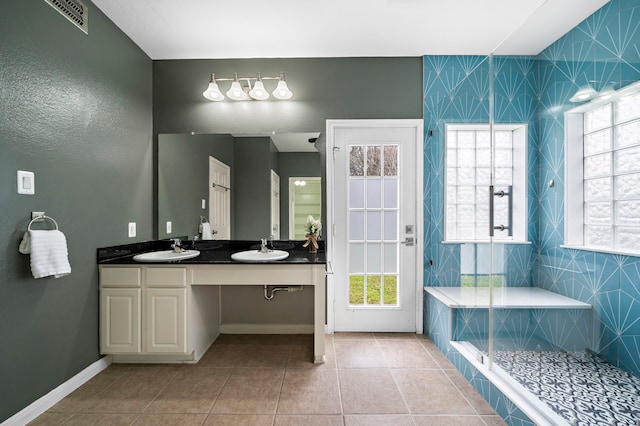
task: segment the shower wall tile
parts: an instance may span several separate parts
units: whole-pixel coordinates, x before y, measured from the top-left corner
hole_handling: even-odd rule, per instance
[[[540,283],[562,294],[593,304],[596,338],[593,349],[611,363],[639,375],[640,367],[635,359],[640,359],[637,342],[640,337],[640,326],[637,319],[640,314],[640,274],[637,257],[588,252],[559,248],[564,239],[564,127],[563,113],[575,106],[568,100],[582,85],[591,84],[597,91],[609,86],[617,89],[640,79],[640,3],[632,0],[613,0],[603,7],[541,53],[538,57],[538,92],[540,179],[543,183],[553,178],[556,184],[552,190],[542,190],[539,195],[540,218],[538,240],[539,250],[536,267],[536,285]],[[567,264],[571,274],[557,274],[552,267]]]

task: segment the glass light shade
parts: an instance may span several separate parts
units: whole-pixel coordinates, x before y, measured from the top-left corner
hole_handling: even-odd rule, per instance
[[[245,93],[240,84],[238,81],[234,81],[231,86],[229,90],[225,94],[231,99],[240,101],[241,100],[248,100],[249,98],[247,94]]]
[[[220,101],[224,100],[224,96],[221,92],[216,82],[210,82],[207,89],[203,92],[203,96],[207,99],[211,100],[212,101]]]
[[[583,102],[592,99],[598,93],[591,87],[587,87],[577,91],[570,99],[570,102],[576,103],[577,102]]]
[[[254,99],[259,100],[265,100],[269,98],[269,93],[265,90],[264,85],[262,81],[256,81],[253,88],[249,91],[249,96]]]
[[[285,80],[280,80],[277,85],[276,89],[273,92],[273,96],[278,99],[284,100],[288,99],[292,97],[292,93],[288,88]]]

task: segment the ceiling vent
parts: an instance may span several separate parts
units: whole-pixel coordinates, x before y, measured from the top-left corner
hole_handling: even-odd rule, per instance
[[[45,2],[49,4],[85,33],[88,34],[88,10],[84,4],[78,0],[45,0]]]

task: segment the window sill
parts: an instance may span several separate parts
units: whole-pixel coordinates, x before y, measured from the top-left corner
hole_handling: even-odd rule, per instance
[[[530,245],[533,244],[529,241],[524,241],[502,240],[495,240],[491,241],[487,240],[447,240],[440,242],[443,244],[488,244],[492,243],[496,244],[515,245]]]
[[[599,253],[610,254],[623,255],[627,256],[640,257],[640,252],[635,252],[615,249],[611,249],[592,247],[581,246],[569,245],[560,245],[560,248],[577,250],[588,251]]]

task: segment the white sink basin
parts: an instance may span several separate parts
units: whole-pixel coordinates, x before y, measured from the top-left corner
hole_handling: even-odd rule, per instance
[[[263,253],[258,250],[248,250],[231,254],[231,259],[236,261],[243,262],[261,262],[276,261],[281,260],[286,258],[290,255],[287,251],[279,250],[275,250]]]
[[[166,262],[170,262],[188,259],[196,257],[201,253],[197,250],[186,250],[182,252],[175,252],[172,250],[165,250],[163,251],[158,251],[138,254],[133,257],[133,260],[139,262],[159,263]]]

